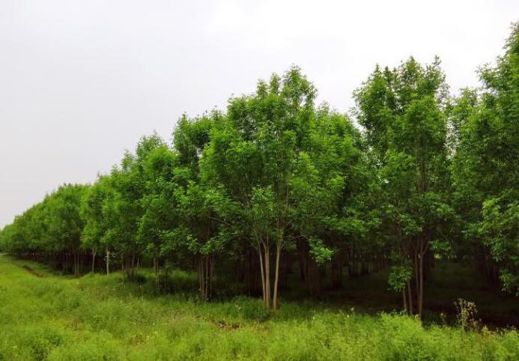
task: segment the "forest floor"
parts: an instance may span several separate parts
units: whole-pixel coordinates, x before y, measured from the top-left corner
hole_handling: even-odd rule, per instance
[[[101,275],[88,275],[78,278],[59,276],[39,264],[0,256],[0,360],[18,361],[45,360],[250,360],[519,360],[519,333],[512,329],[491,331],[486,328],[468,332],[458,327],[431,323],[424,325],[415,319],[393,313],[375,312],[382,300],[366,302],[354,299],[342,304],[337,300],[344,295],[359,297],[367,294],[353,281],[349,282],[350,291],[338,292],[330,301],[322,302],[293,300],[297,293],[288,294],[279,311],[272,315],[264,310],[260,300],[246,297],[241,297],[207,303],[200,302],[193,293],[179,291],[171,295],[155,295],[149,292],[148,282],[137,284],[124,282],[121,274]],[[176,271],[173,278],[180,284],[189,282],[191,275]],[[487,299],[480,300],[483,308],[493,300],[485,293]],[[434,292],[443,291],[436,286],[428,296],[434,299]],[[362,282],[379,282],[375,275]],[[466,295],[479,295],[471,288]],[[388,295],[392,302],[397,303],[394,295]],[[508,305],[508,297],[503,304]]]
[[[493,287],[474,269],[452,262],[439,262],[432,270],[430,279],[426,283],[424,301],[424,318],[427,323],[447,323],[452,324],[456,322],[456,308],[455,303],[459,298],[475,303],[477,310],[477,320],[492,329],[511,327],[519,328],[519,299],[515,296],[503,292],[497,287]],[[341,309],[354,308],[360,312],[375,314],[382,312],[389,313],[402,308],[402,301],[401,296],[389,290],[388,281],[388,269],[369,275],[343,279],[343,288],[339,290],[331,290],[324,284],[322,295],[319,299],[319,303],[328,307],[337,307]],[[304,290],[291,285],[283,294],[286,299],[300,302],[304,300],[310,303],[315,302],[315,297],[312,299],[306,296]],[[288,281],[289,285],[295,284],[301,281],[293,280]]]

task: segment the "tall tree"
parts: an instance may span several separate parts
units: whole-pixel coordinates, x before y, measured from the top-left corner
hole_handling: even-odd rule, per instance
[[[110,188],[110,184],[108,176],[100,176],[94,184],[85,192],[80,209],[81,215],[84,222],[84,227],[82,231],[81,239],[83,248],[90,249],[92,257],[91,271],[95,272],[96,258],[97,254],[101,249],[105,254],[105,258],[106,273],[110,274],[110,253],[109,234],[110,230],[109,215],[109,203],[113,194],[113,189]]]
[[[44,213],[45,231],[43,236],[49,243],[42,248],[57,253],[63,253],[67,258],[72,257],[73,272],[77,277],[80,272],[81,250],[81,234],[83,229],[84,223],[80,213],[80,209],[81,201],[87,187],[82,185],[62,185],[58,190],[47,197],[44,203],[45,208]],[[32,232],[34,236],[37,233]]]
[[[414,299],[420,317],[423,311],[424,285],[427,258],[431,242],[441,237],[441,223],[452,213],[447,201],[447,193],[449,186],[447,160],[447,124],[445,112],[448,98],[444,78],[437,58],[431,65],[423,66],[411,58],[396,69],[391,70],[387,68],[382,71],[377,67],[369,79],[356,93],[359,123],[365,127],[367,140],[377,160],[381,173],[382,188],[385,195],[384,204],[386,222],[384,226],[400,264],[395,270],[405,269],[409,267],[413,269],[414,279],[407,279],[406,285],[408,298],[405,303],[411,313]],[[409,277],[412,272],[405,272]]]
[[[204,162],[209,169],[207,173],[215,184],[221,185],[232,200],[240,204],[242,220],[258,253],[263,297],[266,307],[274,309],[278,308],[278,296],[281,253],[294,239],[292,232],[294,228],[291,216],[297,201],[293,186],[296,174],[301,171],[301,165],[308,157],[304,155],[310,144],[310,137],[315,115],[314,102],[316,91],[312,84],[303,76],[298,68],[292,68],[281,77],[273,75],[269,82],[260,82],[254,95],[238,97],[230,100],[225,124],[214,129],[210,145],[204,156]]]
[[[516,165],[519,161],[519,25],[515,24],[506,45],[504,55],[498,58],[497,65],[484,67],[480,74],[484,88],[479,92],[466,92],[457,99],[457,108],[465,111],[455,113],[454,119],[459,128],[453,167],[453,171],[458,209],[462,217],[467,220],[465,231],[467,238],[477,239],[484,248],[480,250],[486,270],[497,267],[504,289],[515,293],[519,293],[519,246],[517,222],[518,217],[519,181],[519,172]]]

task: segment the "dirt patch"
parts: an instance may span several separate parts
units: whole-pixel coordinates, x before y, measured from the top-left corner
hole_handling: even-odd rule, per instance
[[[30,273],[37,277],[44,277],[44,275],[43,274],[36,271],[29,266],[27,265],[23,265],[22,267]]]

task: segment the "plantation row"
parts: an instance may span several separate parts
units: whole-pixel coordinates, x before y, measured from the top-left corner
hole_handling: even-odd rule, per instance
[[[354,94],[356,105],[352,118],[324,106],[315,106],[316,89],[295,66],[281,76],[273,75],[268,82],[259,81],[255,94],[231,98],[225,112],[213,111],[196,118],[182,117],[176,125],[171,146],[155,134],[141,139],[134,153],[126,153],[120,164],[91,185],[64,185],[14,220],[0,232],[0,250],[45,262],[77,275],[82,272],[121,269],[132,279],[138,266],[154,267],[161,288],[160,276],[173,267],[197,271],[201,298],[210,299],[217,291],[214,280],[225,276],[242,285],[245,293],[261,292],[266,307],[277,309],[279,292],[293,270],[311,294],[318,294],[326,282],[339,289],[346,269],[350,277],[390,266],[389,286],[401,295],[403,307],[408,313],[422,315],[426,282],[436,259],[449,258],[477,267],[489,281],[512,293],[519,293],[519,77],[519,26],[515,26],[502,57],[480,71],[481,89],[464,89],[456,98],[450,94],[438,59],[424,66],[412,58],[393,69],[378,67]]]

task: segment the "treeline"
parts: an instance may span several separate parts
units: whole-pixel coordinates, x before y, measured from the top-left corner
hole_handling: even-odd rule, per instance
[[[64,185],[14,220],[0,232],[0,249],[15,255],[33,258],[77,275],[83,272],[121,270],[132,279],[138,266],[154,267],[160,288],[162,276],[172,267],[197,271],[201,297],[208,300],[216,293],[215,280],[224,276],[242,285],[245,293],[261,293],[266,307],[277,309],[279,290],[286,286],[288,273],[296,272],[310,294],[319,294],[324,286],[341,288],[345,271],[352,277],[390,266],[389,286],[401,294],[403,306],[409,314],[423,314],[424,287],[436,259],[447,258],[474,265],[493,283],[512,293],[519,294],[519,27],[515,25],[504,52],[495,65],[480,70],[481,89],[465,89],[457,96],[451,96],[438,60],[424,66],[411,58],[394,69],[378,67],[354,94],[356,104],[353,119],[315,102],[316,89],[296,67],[259,83],[254,94],[231,98],[225,112],[213,111],[196,118],[182,117],[175,128],[172,146],[156,135],[142,138],[133,153],[126,153],[120,164],[91,185]]]

